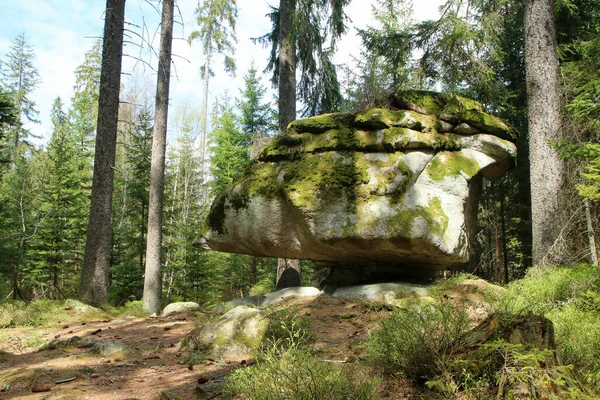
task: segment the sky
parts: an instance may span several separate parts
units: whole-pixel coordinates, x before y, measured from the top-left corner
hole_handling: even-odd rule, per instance
[[[85,53],[102,34],[105,0],[20,0],[3,3],[0,18],[0,62],[10,50],[11,41],[19,34],[24,33],[28,43],[33,46],[36,57],[34,64],[38,69],[42,81],[31,97],[36,103],[41,123],[27,126],[44,142],[50,137],[50,108],[57,95],[69,106],[74,84],[74,70],[83,62]],[[232,78],[215,66],[216,75],[210,82],[209,108],[216,97],[227,92],[232,98],[238,96],[243,83],[243,75],[253,61],[260,72],[267,66],[268,50],[252,42],[250,38],[262,36],[270,30],[270,22],[266,16],[269,11],[269,4],[277,4],[278,0],[238,0],[239,14],[236,28],[238,41],[234,55],[238,67],[236,77]],[[198,70],[205,60],[199,43],[188,44],[186,38],[197,27],[194,12],[199,0],[178,0],[177,5],[173,47],[174,65],[170,96],[171,109],[175,110],[185,104],[200,109],[202,100],[202,82]],[[356,28],[364,28],[373,24],[371,9],[372,0],[353,0],[346,10],[349,29],[348,33],[339,43],[335,63],[347,63],[360,54],[360,42],[356,35]],[[127,28],[143,36],[157,48],[159,44],[158,25],[161,18],[151,3],[156,6],[157,0],[127,0],[126,15]],[[123,73],[126,86],[128,77],[143,75],[151,87],[155,84],[156,74],[147,65],[135,60],[140,56],[148,58],[151,65],[157,65],[157,60],[147,49],[143,50],[132,44],[126,44],[124,50]],[[418,0],[414,6],[414,19],[419,20],[436,18],[441,0]],[[268,76],[264,75],[264,87],[270,87]],[[133,35],[130,40],[139,43],[140,39]],[[217,55],[217,63],[222,58]]]

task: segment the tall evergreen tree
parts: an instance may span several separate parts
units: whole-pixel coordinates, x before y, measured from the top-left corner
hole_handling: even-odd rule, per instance
[[[527,79],[527,97],[529,124],[532,218],[532,233],[533,237],[532,258],[534,264],[538,265],[551,264],[555,262],[550,250],[566,220],[564,214],[564,198],[563,187],[565,176],[564,161],[560,159],[555,149],[551,147],[549,140],[560,140],[563,136],[561,101],[561,92],[558,69],[558,60],[554,4],[553,0],[525,0],[525,23],[525,52]]]
[[[132,299],[140,299],[143,293],[143,276],[145,267],[146,237],[148,218],[148,211],[153,122],[153,113],[150,105],[135,106],[128,104],[133,110],[123,111],[121,119],[129,121],[122,124],[120,131],[120,139],[122,143],[117,154],[117,161],[115,175],[115,195],[113,203],[113,243],[111,257],[111,265],[112,283],[111,288],[112,300],[117,303]],[[126,95],[126,99],[133,103],[143,102],[136,93]]]
[[[265,87],[261,85],[258,72],[253,63],[244,76],[244,88],[240,90],[241,97],[238,103],[238,107],[241,113],[240,121],[241,129],[253,139],[271,135],[275,128],[274,121],[275,116],[271,105],[263,100],[266,91]]]
[[[29,131],[23,127],[24,123],[29,122],[38,123],[37,117],[39,113],[35,107],[35,103],[30,97],[31,92],[38,86],[41,80],[37,69],[33,63],[35,59],[35,54],[31,45],[27,43],[24,33],[20,33],[11,43],[11,51],[6,55],[6,60],[0,63],[0,69],[1,83],[5,90],[11,94],[13,102],[16,106],[18,110],[17,126],[12,131],[12,144],[16,149],[20,142],[27,139]]]
[[[94,173],[90,212],[82,272],[79,291],[80,298],[86,302],[96,306],[106,305],[108,298],[109,275],[111,211],[113,188],[119,97],[125,9],[125,0],[107,0],[106,7],[100,88],[99,95],[99,107],[95,153]]]
[[[210,171],[213,178],[211,185],[214,195],[222,192],[233,180],[239,171],[248,163],[249,159],[248,149],[251,141],[251,134],[243,131],[239,127],[238,119],[234,112],[233,107],[228,97],[224,97],[215,106],[213,114],[213,129],[211,135],[211,141],[213,152],[211,159]]]
[[[214,75],[212,68],[213,55],[218,54],[224,55],[224,63],[225,71],[234,75],[235,69],[235,61],[231,54],[234,50],[233,43],[236,42],[235,29],[238,11],[236,0],[203,0],[202,4],[199,5],[195,12],[198,24],[200,29],[192,32],[188,39],[190,43],[195,40],[200,40],[205,57],[205,62],[201,69],[201,73],[204,80],[204,88],[202,108],[202,121],[201,156],[204,163],[207,155],[206,147],[207,139],[207,123],[208,107],[209,85],[210,77]]]
[[[158,313],[162,306],[162,233],[164,198],[165,163],[170,75],[172,40],[174,16],[174,0],[163,0],[162,23],[156,95],[156,101],[152,151],[149,204],[148,211],[148,230],[146,252],[146,260],[143,301],[143,309],[149,314]]]
[[[44,297],[51,298],[63,298],[73,294],[68,291],[74,287],[73,272],[79,272],[79,257],[77,246],[80,241],[78,227],[85,214],[78,199],[83,195],[79,183],[79,173],[76,158],[78,149],[76,140],[70,130],[61,99],[56,98],[51,111],[53,130],[47,154],[47,169],[42,196],[40,209],[43,215],[38,235],[32,244],[34,248],[39,265],[36,272],[38,281],[46,291]]]

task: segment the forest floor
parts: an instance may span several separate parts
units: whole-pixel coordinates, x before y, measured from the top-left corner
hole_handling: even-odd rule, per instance
[[[192,313],[156,318],[119,317],[100,320],[77,320],[35,328],[0,328],[0,399],[46,399],[51,400],[84,399],[97,400],[120,399],[198,399],[221,398],[220,389],[227,375],[236,368],[243,368],[252,363],[250,356],[233,359],[209,360],[177,350],[178,341],[208,318],[204,313]],[[352,301],[324,296],[315,298],[290,299],[281,307],[289,307],[312,321],[316,335],[315,356],[327,362],[338,363],[351,363],[361,358],[363,343],[385,309],[376,309],[361,301]],[[89,348],[60,348],[39,350],[55,338],[67,339],[75,336],[118,340],[129,347],[130,352],[122,357],[107,358],[92,354]],[[382,396],[391,399],[420,399],[419,392],[404,380],[385,381]]]

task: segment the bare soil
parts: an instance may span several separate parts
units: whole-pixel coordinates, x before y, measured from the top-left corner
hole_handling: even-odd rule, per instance
[[[0,399],[47,400],[88,399],[92,400],[125,399],[198,399],[223,398],[220,392],[227,375],[234,369],[246,367],[254,362],[249,355],[236,359],[206,360],[195,354],[182,353],[177,350],[178,341],[206,319],[203,315],[190,313],[161,318],[143,318],[127,317],[109,320],[79,321],[37,328],[20,328],[0,329]],[[300,314],[312,320],[317,338],[314,347],[316,357],[327,362],[338,363],[351,363],[361,359],[364,343],[370,329],[374,329],[378,317],[388,312],[384,307],[378,309],[359,301],[351,301],[324,296],[315,298],[291,299],[277,307],[294,307]],[[89,348],[61,348],[38,350],[55,338],[67,339],[75,336],[118,340],[129,346],[130,353],[120,358],[106,358],[92,354]],[[418,390],[402,379],[386,379],[380,394],[385,399],[417,399],[422,397]]]

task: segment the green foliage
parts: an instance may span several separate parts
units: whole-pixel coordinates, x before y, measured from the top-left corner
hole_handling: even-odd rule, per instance
[[[375,391],[378,383],[377,379],[364,379],[368,371],[357,365],[338,365],[322,362],[317,359],[305,348],[292,340],[287,346],[282,346],[277,341],[259,351],[256,366],[236,370],[229,378],[225,390],[232,395],[239,395],[256,400],[273,400],[288,399],[292,400],[313,399],[356,399],[371,399],[375,397]]]
[[[600,270],[596,266],[581,264],[571,268],[557,267],[541,269],[537,268],[530,270],[525,278],[510,284],[504,302],[500,307],[515,312],[525,312],[532,311],[539,314],[543,314],[554,323],[558,356],[567,365],[573,365],[575,373],[596,390],[600,392],[600,386],[597,382],[600,374]]]
[[[265,338],[269,346],[275,346],[284,349],[294,347],[305,347],[316,340],[315,329],[310,319],[299,314],[298,310],[293,308],[276,309],[268,313],[269,322],[269,326],[266,333]]]
[[[293,39],[296,45],[297,67],[300,71],[297,86],[298,99],[305,105],[302,111],[303,117],[338,111],[341,106],[342,100],[341,91],[333,58],[336,48],[336,42],[346,31],[346,16],[343,9],[349,4],[350,0],[340,0],[329,3],[319,0],[299,0],[295,2],[294,18],[292,30]],[[273,24],[270,32],[254,40],[271,49],[267,70],[274,72],[271,81],[276,88],[279,83],[279,7],[271,7],[272,12],[267,15]]]
[[[600,278],[597,267],[582,264],[572,268],[563,268],[559,267],[547,268],[533,268],[528,271],[525,278],[511,283],[508,287],[505,303],[500,306],[511,312],[518,313],[532,312],[543,315],[556,308],[573,301],[589,290],[596,291],[600,288]]]
[[[197,21],[200,29],[191,33],[188,40],[190,43],[195,40],[200,40],[204,54],[209,58],[214,51],[225,56],[224,62],[225,70],[232,73],[235,71],[235,61],[229,54],[233,52],[234,48],[232,42],[236,42],[235,32],[235,28],[238,10],[235,0],[206,0],[199,4],[195,12]],[[205,74],[213,74],[210,70],[210,59],[202,68]]]
[[[150,165],[153,125],[153,114],[150,106],[146,105],[133,109],[132,121],[119,132],[123,144],[117,157],[117,166],[115,176],[115,187],[113,199],[113,245],[111,257],[111,267],[113,283],[111,287],[111,299],[114,304],[122,304],[125,300],[139,299],[142,295],[146,248],[147,216],[149,197]]]
[[[90,307],[85,311],[82,312],[74,309],[69,301],[42,300],[38,300],[28,303],[17,301],[5,302],[0,305],[0,327],[12,327],[31,326],[33,327],[58,324],[59,321],[63,323],[82,320],[99,317],[99,312],[95,309]],[[102,314],[103,318],[107,314]]]
[[[587,200],[596,201],[600,200],[600,144],[591,142],[576,143],[578,144],[561,142],[553,144],[561,156],[568,159],[573,158],[585,162],[584,170],[580,173],[583,179],[583,183],[576,185],[580,195]]]
[[[449,396],[460,394],[472,399],[515,398],[522,396],[529,398],[565,398],[565,394],[571,399],[592,399],[574,384],[571,366],[554,365],[554,352],[547,349],[543,350],[521,344],[512,344],[500,339],[484,344],[472,352],[462,356],[449,358],[445,363],[443,370],[438,376],[426,382],[426,387]]]
[[[270,104],[263,102],[263,98],[267,90],[260,83],[258,72],[252,63],[244,77],[245,87],[240,91],[242,96],[237,103],[241,113],[240,120],[241,130],[253,139],[257,137],[272,136],[276,129],[274,112]]]
[[[378,327],[370,336],[366,346],[368,360],[388,373],[402,373],[414,379],[433,378],[443,370],[446,356],[445,351],[454,340],[459,337],[469,329],[470,320],[465,307],[442,299],[434,303],[427,303],[416,300],[406,308],[395,310],[388,316],[382,317],[378,322]]]
[[[238,120],[233,110],[233,106],[229,103],[229,99],[226,97],[216,104],[213,116],[213,130],[211,134],[211,143],[214,145],[210,168],[213,179],[212,183],[213,193],[219,193],[234,180],[233,179],[238,173],[249,161],[248,149],[251,141],[251,133],[240,130]]]
[[[109,306],[104,309],[114,315],[119,316],[124,316],[145,317],[148,315],[143,309],[142,301],[138,300],[128,301],[122,306],[120,307],[113,307]]]

